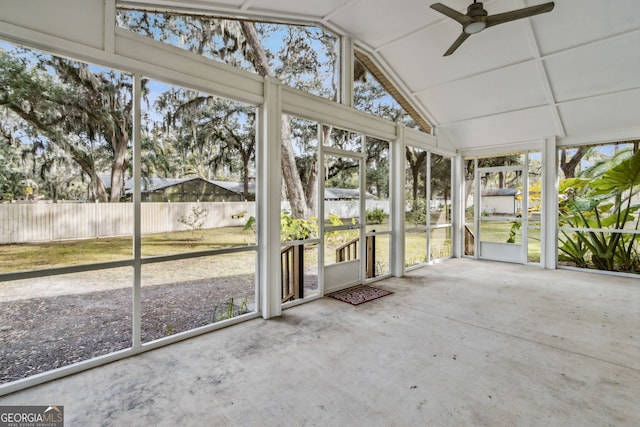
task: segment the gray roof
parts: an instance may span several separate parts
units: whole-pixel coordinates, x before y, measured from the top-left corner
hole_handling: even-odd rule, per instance
[[[325,200],[334,200],[355,199],[359,198],[359,194],[360,194],[358,189],[331,188],[325,188]],[[365,198],[370,199],[374,197],[371,193],[367,192],[366,191]]]
[[[243,182],[223,181],[211,181],[198,177],[176,178],[171,178],[151,177],[153,178],[142,177],[142,192],[149,192],[166,188],[194,180],[198,180],[210,183],[231,192],[241,194],[243,193]],[[125,189],[126,193],[131,193],[133,188],[133,179],[129,178],[125,183]],[[255,182],[249,182],[249,193],[252,194],[255,192]]]
[[[142,177],[142,192],[149,192],[169,187],[193,180],[202,180],[234,193],[243,194],[243,183],[235,181],[206,180],[199,177],[175,178],[151,177]],[[336,188],[325,188],[325,200],[334,200],[357,199],[360,191],[356,189]],[[130,194],[133,189],[133,178],[128,178],[125,182],[125,193]],[[110,186],[110,175],[106,174],[100,176],[107,187]],[[251,180],[249,183],[249,194],[255,194],[255,181]],[[366,191],[365,198],[370,199],[375,197],[370,193]]]

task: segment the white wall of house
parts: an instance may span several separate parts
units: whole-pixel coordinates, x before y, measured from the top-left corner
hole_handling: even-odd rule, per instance
[[[520,207],[519,203],[514,196],[482,196],[482,205],[481,209],[483,214],[515,214],[519,212]]]

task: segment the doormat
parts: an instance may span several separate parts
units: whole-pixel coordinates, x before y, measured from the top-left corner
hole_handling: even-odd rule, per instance
[[[371,286],[366,285],[334,292],[326,296],[354,305],[357,305],[392,294],[394,292]]]

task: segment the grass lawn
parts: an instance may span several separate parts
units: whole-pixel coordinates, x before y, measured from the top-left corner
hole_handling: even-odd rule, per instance
[[[90,239],[21,244],[0,245],[0,272],[5,273],[86,264],[132,259],[133,253],[132,236]],[[142,257],[148,257],[249,245],[255,243],[255,233],[245,231],[240,227],[226,227],[196,231],[185,231],[147,235],[142,237]]]
[[[482,231],[482,241],[496,242],[501,243],[506,243],[509,238],[512,223],[508,222],[492,222],[488,221],[482,223],[481,233]],[[538,224],[530,224],[528,232],[528,261],[532,263],[536,263],[540,262],[541,251],[540,228],[539,222]],[[515,244],[522,244],[522,229],[516,232]],[[470,229],[474,231],[472,226]]]
[[[4,273],[123,260],[132,259],[132,237],[111,237],[107,238],[20,244],[0,245],[0,272]],[[142,237],[142,257],[148,257],[249,245],[255,244],[255,234],[244,230],[240,227],[226,227],[196,231],[185,231],[147,235]],[[405,248],[406,266],[414,265],[426,262],[426,230],[407,231],[405,238]],[[389,272],[390,237],[386,236],[376,238],[376,262],[383,273]],[[446,233],[433,232],[431,244],[433,258],[446,257],[450,252],[451,243]],[[335,262],[335,249],[355,235],[354,231],[347,231],[343,237],[326,239],[325,262],[329,264]],[[539,262],[540,252],[539,229],[536,234],[530,232],[529,245],[529,261]],[[509,228],[505,224],[490,224],[486,227],[493,226],[492,234],[503,241],[508,238]],[[307,251],[306,265],[317,265],[317,251]]]

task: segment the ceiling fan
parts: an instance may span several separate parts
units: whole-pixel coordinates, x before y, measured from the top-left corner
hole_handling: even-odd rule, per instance
[[[552,11],[554,7],[554,2],[550,2],[535,6],[527,7],[503,13],[492,15],[488,15],[487,11],[483,8],[483,3],[475,1],[467,7],[467,13],[463,14],[441,3],[431,4],[431,8],[453,19],[462,25],[463,31],[451,46],[445,53],[444,56],[451,55],[470,35],[478,33],[487,28],[500,24]]]

